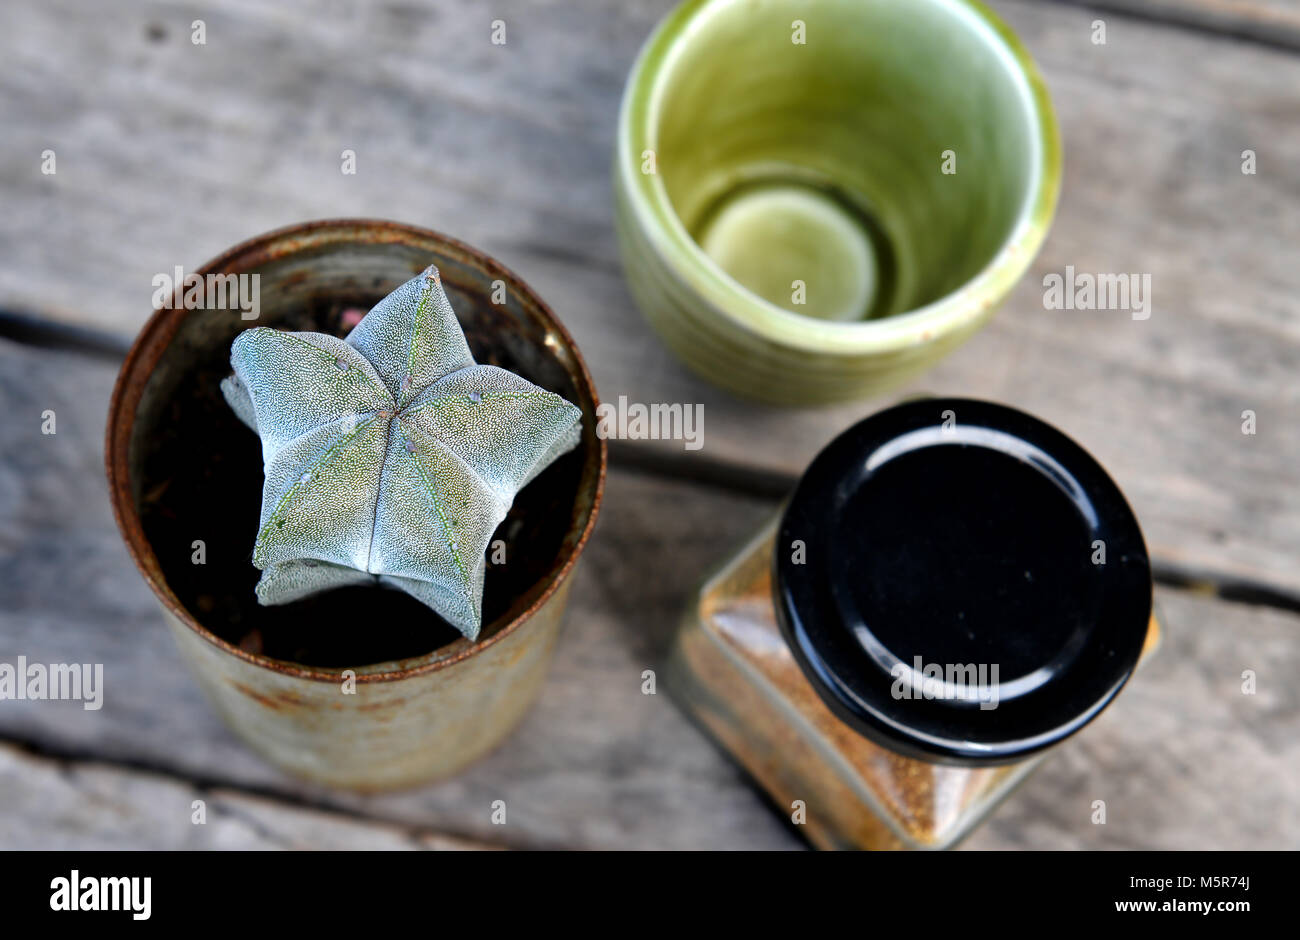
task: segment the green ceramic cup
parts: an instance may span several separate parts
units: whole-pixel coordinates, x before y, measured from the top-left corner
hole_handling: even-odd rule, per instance
[[[686,0],[650,36],[631,72],[621,106],[614,169],[617,229],[631,295],[665,341],[694,371],[739,394],[772,402],[809,404],[851,399],[884,391],[935,362],[979,328],[1026,270],[1047,233],[1059,190],[1062,151],[1048,92],[1032,60],[1011,31],[976,0]]]

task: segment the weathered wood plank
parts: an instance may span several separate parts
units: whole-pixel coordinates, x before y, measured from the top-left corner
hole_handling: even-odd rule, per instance
[[[619,470],[612,471],[603,516],[576,578],[566,630],[543,696],[518,733],[488,759],[447,783],[405,793],[365,798],[302,786],[263,764],[235,740],[206,706],[171,645],[150,594],[126,557],[111,519],[99,475],[100,424],[113,368],[68,354],[0,344],[0,403],[11,418],[0,430],[0,661],[99,662],[105,665],[105,705],[93,712],[71,702],[0,702],[0,737],[33,743],[49,752],[128,763],[216,788],[248,789],[405,826],[516,846],[679,848],[797,848],[798,838],[746,783],[741,773],[680,715],[667,694],[641,695],[641,671],[654,666],[690,592],[704,572],[769,517],[776,504],[694,484]],[[970,843],[975,847],[1300,847],[1300,802],[1293,784],[1300,767],[1299,617],[1268,609],[1229,604],[1181,591],[1160,592],[1169,634],[1164,648],[1107,714],[1050,761]],[[1243,668],[1257,671],[1259,694],[1245,697],[1238,689]],[[508,825],[492,826],[489,807],[495,798],[508,801]],[[40,435],[40,412],[49,407],[58,413],[58,434]],[[1089,820],[1093,799],[1107,801],[1108,825],[1095,827]]]
[[[1,48],[0,106],[7,116],[0,182],[5,192],[5,223],[0,225],[0,303],[134,331],[147,315],[153,273],[189,267],[253,233],[312,216],[383,215],[450,231],[501,256],[555,305],[582,345],[604,398],[702,403],[707,407],[703,451],[682,455],[679,445],[646,442],[680,455],[796,474],[821,444],[879,402],[797,413],[739,403],[687,373],[668,355],[630,305],[612,239],[608,165],[621,82],[642,40],[671,0],[504,0],[492,9],[443,3],[424,12],[407,6],[221,1],[195,12],[151,2],[124,14],[86,0],[55,0],[10,10]],[[1054,232],[1027,280],[982,336],[927,376],[915,388],[1003,399],[1042,415],[1075,435],[1111,468],[1138,508],[1156,552],[1195,575],[1203,571],[1300,593],[1300,270],[1289,247],[1300,241],[1300,57],[1117,14],[1110,18],[1107,46],[1091,44],[1087,8],[1009,0],[994,5],[1018,30],[1046,73],[1059,110],[1066,145],[1064,196]],[[1043,310],[1041,278],[1070,264],[1080,271],[1151,273],[1155,311],[1147,322],[1126,315]],[[189,21],[206,17],[207,46],[192,46]],[[40,174],[41,151],[57,151],[58,175]],[[340,173],[340,151],[357,151],[357,175]],[[1258,152],[1258,175],[1240,173],[1243,150]],[[491,45],[493,18],[507,22],[507,45]],[[1245,409],[1258,413],[1258,435],[1239,431]]]
[[[0,849],[102,851],[129,849],[174,850],[337,850],[482,849],[488,846],[417,829],[359,820],[354,816],[317,810],[225,789],[200,789],[185,781],[107,764],[57,760],[33,755],[0,742],[0,786],[6,797],[0,816]]]

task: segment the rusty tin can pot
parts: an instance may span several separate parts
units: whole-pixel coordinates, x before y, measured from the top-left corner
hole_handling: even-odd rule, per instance
[[[125,360],[112,397],[107,426],[106,465],[114,514],[135,563],[158,598],[180,651],[216,710],[245,742],[283,770],[322,784],[367,790],[409,786],[453,774],[503,741],[538,695],[557,639],[574,567],[594,524],[603,490],[607,448],[595,434],[597,395],[574,341],[547,306],[517,276],[483,253],[435,232],[382,220],[331,220],[306,223],[266,234],[232,248],[194,273],[198,274],[260,274],[260,314],[255,324],[240,320],[239,311],[158,310],[145,325]],[[462,324],[484,324],[535,381],[569,398],[585,415],[576,494],[559,552],[544,573],[472,642],[462,638],[419,658],[355,665],[355,694],[341,694],[348,670],[302,665],[243,649],[218,636],[181,602],[169,583],[141,522],[142,444],[165,417],[165,403],[176,393],[197,350],[227,349],[236,334],[251,325],[274,326],[309,300],[332,292],[385,294],[432,262],[438,265]],[[493,287],[505,283],[506,304],[492,304]]]

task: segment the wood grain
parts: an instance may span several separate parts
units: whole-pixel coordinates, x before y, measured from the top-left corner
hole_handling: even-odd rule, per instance
[[[1300,49],[1300,11],[1291,0],[1053,0],[1058,3],[1082,7],[1093,12],[1094,17],[1104,19],[1111,13],[1151,20],[1158,23],[1192,28],[1286,49]]]
[[[540,702],[517,733],[493,755],[452,781],[404,793],[364,797],[303,786],[265,765],[233,738],[203,701],[165,632],[152,595],[128,560],[110,516],[99,467],[102,418],[115,369],[100,361],[0,342],[0,404],[11,419],[0,425],[0,661],[96,662],[105,664],[105,707],[88,712],[75,702],[0,702],[0,737],[64,758],[72,778],[42,817],[37,796],[51,772],[49,765],[0,750],[0,778],[20,780],[27,823],[6,820],[12,802],[0,809],[0,835],[7,830],[17,846],[99,844],[177,845],[193,836],[186,821],[140,804],[187,805],[194,790],[246,793],[297,809],[359,815],[367,828],[323,830],[319,839],[358,845],[407,840],[409,831],[517,847],[658,848],[799,848],[802,841],[733,764],[683,717],[662,688],[653,697],[641,694],[642,672],[652,669],[698,580],[775,511],[775,503],[664,476],[613,469],[601,520],[580,567],[557,660]],[[1270,609],[1230,604],[1184,591],[1161,591],[1167,645],[1101,719],[1058,752],[969,843],[979,848],[1300,847],[1300,806],[1293,783],[1300,768],[1299,617]],[[122,802],[120,820],[87,808],[63,814],[85,792]],[[268,825],[267,843],[294,842],[303,827],[292,819]],[[1239,678],[1244,668],[1257,671],[1258,694],[1242,695]],[[56,411],[57,434],[41,435],[41,412]],[[491,824],[491,803],[506,800],[507,825]],[[1093,800],[1107,802],[1108,824],[1091,823]],[[248,838],[239,802],[230,838]]]
[[[140,3],[125,14],[86,0],[14,6],[0,40],[0,103],[7,125],[0,166],[5,212],[0,229],[0,304],[134,333],[147,314],[153,273],[193,266],[253,233],[312,217],[354,215],[390,217],[446,230],[492,252],[521,273],[557,310],[582,346],[604,399],[705,404],[704,449],[686,454],[677,442],[636,442],[634,448],[679,461],[713,461],[790,476],[845,425],[888,400],[816,411],[773,410],[738,402],[682,370],[633,309],[621,279],[612,233],[608,171],[621,83],[640,44],[670,1],[504,0],[493,7],[292,1],[274,6],[219,0],[192,12],[163,2]],[[1300,450],[1300,271],[1291,251],[1300,234],[1300,57],[1119,12],[1109,16],[1107,46],[1090,43],[1091,10],[1063,4],[1000,0],[994,4],[1036,55],[1054,95],[1065,141],[1066,175],[1056,227],[1035,266],[990,328],[911,389],[1006,400],[1055,422],[1098,455],[1134,502],[1156,553],[1184,574],[1249,582],[1300,596],[1300,488],[1294,485]],[[1080,271],[1150,273],[1155,307],[1150,319],[1043,309],[1041,280],[1070,264]],[[1219,3],[1235,17],[1290,17],[1287,6]],[[205,17],[207,45],[190,44],[190,21]],[[41,152],[56,150],[57,175],[40,174]],[[357,175],[339,172],[343,149],[356,150]],[[1242,175],[1241,152],[1256,150],[1258,174]],[[489,41],[494,18],[507,23],[506,45]],[[1246,409],[1259,417],[1256,436],[1240,433]]]
[[[0,744],[0,784],[7,798],[0,819],[0,850],[112,851],[126,849],[171,850],[411,850],[470,850],[490,847],[410,827],[370,822],[351,815],[326,812],[233,790],[200,788],[184,780],[97,762],[60,760],[34,755],[9,744]]]

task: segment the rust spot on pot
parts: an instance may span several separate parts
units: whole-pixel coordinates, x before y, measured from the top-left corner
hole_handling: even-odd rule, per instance
[[[358,710],[364,712],[378,711],[388,709],[397,709],[406,703],[404,699],[399,698],[383,701],[362,703],[357,706]]]
[[[311,707],[311,703],[292,691],[276,689],[259,691],[230,678],[225,678],[227,683],[246,696],[273,710],[280,710],[286,706],[293,708]]]
[[[230,685],[247,697],[257,702],[270,710],[277,711],[281,710],[281,703],[272,698],[258,692],[241,683],[231,680],[227,680]]]

